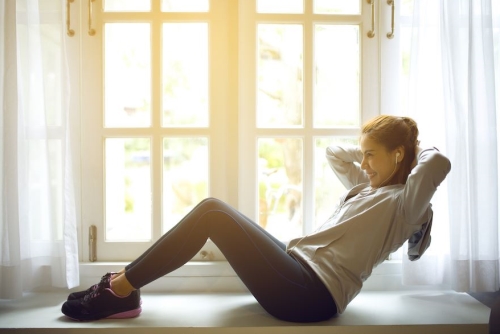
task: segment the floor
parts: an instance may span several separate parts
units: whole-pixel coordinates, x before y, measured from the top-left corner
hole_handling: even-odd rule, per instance
[[[490,314],[490,308],[468,294],[449,291],[362,291],[342,315],[325,322],[310,324],[297,324],[280,321],[271,317],[258,305],[253,297],[247,293],[207,294],[202,293],[174,294],[142,293],[143,311],[139,318],[123,320],[104,320],[93,322],[75,322],[63,316],[59,309],[67,294],[60,292],[30,294],[19,300],[12,301],[0,300],[0,333],[122,333],[165,333],[166,328],[171,333],[281,333],[285,334],[304,333],[379,333],[390,334],[394,333],[459,334],[464,333],[487,334]]]

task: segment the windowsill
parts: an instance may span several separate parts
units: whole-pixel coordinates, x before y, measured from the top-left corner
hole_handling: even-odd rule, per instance
[[[191,261],[182,267],[167,275],[162,277],[142,288],[141,290],[155,292],[164,291],[187,292],[204,292],[208,291],[217,292],[247,292],[247,289],[238,277],[227,261]],[[388,260],[374,269],[369,279],[364,284],[363,291],[391,291],[414,290],[438,290],[449,289],[449,286],[408,286],[402,284],[402,274],[401,261],[397,260]],[[120,270],[128,263],[122,262],[88,262],[80,264],[80,287],[86,287],[96,283],[103,274],[107,272]]]
[[[72,321],[61,315],[60,308],[67,295],[67,291],[49,293],[31,293],[18,300],[0,300],[0,333],[27,333],[31,334],[58,333],[118,333],[125,334],[174,332],[183,334],[206,333],[277,334],[281,333],[294,334],[308,333],[313,334],[339,333],[386,334],[412,333],[441,334],[445,333],[462,334],[487,332],[490,309],[467,294],[450,291],[362,291],[351,303],[343,314],[324,322],[305,324],[288,323],[274,318],[265,312],[249,293],[142,293],[142,312],[139,318],[125,319],[109,319],[92,322]]]
[[[333,331],[355,333],[451,333],[458,334],[487,332],[490,309],[468,295],[435,287],[401,287],[401,263],[397,261],[387,261],[375,269],[364,288],[342,315],[321,323],[303,324],[286,323],[273,318],[263,310],[249,293],[226,261],[210,262],[194,261],[142,288],[143,312],[139,318],[120,320],[110,319],[92,323],[71,321],[61,315],[60,308],[67,295],[67,290],[62,290],[31,293],[17,300],[0,300],[0,333],[14,331],[21,333],[66,333],[70,331],[86,332],[159,333],[170,330],[180,333],[282,333],[329,333]],[[82,286],[86,287],[97,282],[104,272],[120,270],[126,263],[117,262],[80,263]]]

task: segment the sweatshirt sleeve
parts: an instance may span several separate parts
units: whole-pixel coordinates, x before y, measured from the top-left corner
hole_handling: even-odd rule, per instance
[[[369,181],[368,177],[360,167],[363,157],[361,150],[358,146],[350,145],[344,146],[329,146],[326,150],[326,156],[328,163],[343,185],[348,189],[350,189],[355,186]]]
[[[417,164],[412,170],[406,182],[403,194],[403,208],[406,221],[411,224],[419,223],[420,219],[426,212],[432,198],[438,187],[444,180],[446,176],[451,170],[451,164],[448,158],[442,154],[435,148],[423,149],[418,155]]]

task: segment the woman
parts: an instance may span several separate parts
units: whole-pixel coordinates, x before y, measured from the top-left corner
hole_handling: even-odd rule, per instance
[[[430,201],[436,189],[450,170],[450,161],[435,149],[420,150],[417,125],[412,119],[390,116],[379,116],[363,126],[359,147],[328,147],[327,158],[334,172],[349,190],[341,200],[332,216],[314,233],[291,241],[287,247],[239,212],[222,202],[211,198],[203,201],[141,256],[119,272],[106,274],[99,283],[82,292],[71,294],[61,308],[64,314],[76,320],[95,320],[103,318],[127,318],[137,316],[141,311],[139,289],[147,284],[185,264],[202,248],[208,237],[215,243],[252,294],[268,313],[282,320],[298,322],[322,321],[344,311],[347,305],[360,291],[364,280],[368,278],[373,268],[415,234],[419,235],[432,217]]]

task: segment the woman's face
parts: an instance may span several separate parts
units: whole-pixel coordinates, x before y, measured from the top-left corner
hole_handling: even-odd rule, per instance
[[[370,180],[370,186],[375,188],[387,183],[398,167],[395,160],[400,158],[397,154],[397,150],[390,152],[384,146],[364,135],[362,135],[360,142],[361,151],[363,154],[363,159],[361,163],[361,167],[366,173]]]

